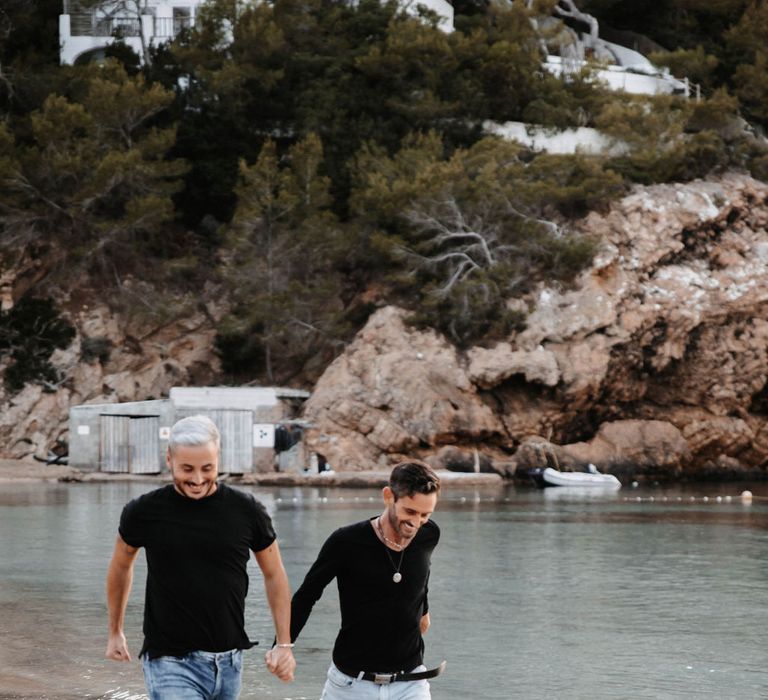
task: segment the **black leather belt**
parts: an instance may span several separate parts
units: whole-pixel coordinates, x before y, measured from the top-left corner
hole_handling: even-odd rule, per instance
[[[447,663],[444,659],[438,667],[424,671],[408,672],[393,672],[389,673],[365,672],[355,672],[337,666],[338,670],[348,676],[361,680],[371,681],[377,684],[388,684],[394,682],[403,682],[420,680],[432,678],[439,676],[445,669]]]

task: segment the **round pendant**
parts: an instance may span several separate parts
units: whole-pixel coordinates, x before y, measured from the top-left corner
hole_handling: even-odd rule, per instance
[[[392,578],[393,582],[398,583],[402,580],[402,576],[399,572],[395,572]]]

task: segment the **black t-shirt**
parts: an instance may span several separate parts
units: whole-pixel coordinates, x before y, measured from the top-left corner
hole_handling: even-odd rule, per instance
[[[345,670],[378,672],[411,670],[422,663],[424,646],[419,626],[422,616],[428,612],[428,584],[432,551],[438,543],[440,530],[431,520],[426,522],[403,553],[399,570],[402,576],[400,583],[393,582],[393,575],[400,561],[400,553],[385,547],[375,534],[370,519],[337,530],[326,540],[318,556],[292,600],[291,636],[296,639],[307,621],[313,606],[333,577],[337,579],[341,613],[341,627],[334,646],[333,660],[338,667]]]
[[[218,652],[253,647],[244,630],[244,609],[248,586],[247,565],[251,550],[258,552],[271,545],[276,538],[271,521],[263,505],[251,495],[220,483],[213,495],[197,500],[184,497],[169,485],[140,496],[127,504],[122,512],[119,529],[120,536],[129,546],[145,548],[148,566],[144,618],[144,642],[141,653],[152,658],[165,655],[181,656],[192,651]]]

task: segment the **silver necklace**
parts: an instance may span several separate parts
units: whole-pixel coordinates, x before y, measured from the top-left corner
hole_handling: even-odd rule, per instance
[[[381,515],[376,520],[376,527],[380,535],[385,542],[399,550],[403,550],[406,545],[397,543],[387,538],[383,531],[381,523]]]
[[[403,579],[400,569],[402,565],[404,554],[404,545],[395,545],[401,548],[400,557],[396,566],[394,561],[388,548],[385,543],[385,551],[395,571],[392,577],[393,583],[398,583]],[[378,519],[376,520],[377,528],[382,538],[388,542],[390,542],[384,535]]]
[[[390,561],[395,571],[392,577],[393,583],[399,583],[402,579],[402,574],[400,573],[400,569],[403,561],[404,551],[403,549],[400,553],[400,558],[396,567],[395,563],[387,547],[384,548]]]

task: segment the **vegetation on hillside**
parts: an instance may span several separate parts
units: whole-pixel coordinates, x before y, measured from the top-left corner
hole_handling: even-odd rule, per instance
[[[126,275],[144,278],[165,291],[142,304],[168,304],[169,297],[198,294],[204,282],[214,282],[230,310],[220,326],[218,349],[230,378],[276,382],[315,378],[378,304],[393,302],[412,310],[412,322],[436,327],[459,345],[488,341],[525,324],[524,313],[507,303],[543,280],[567,284],[590,261],[598,242],[574,234],[568,222],[620,195],[629,184],[691,179],[728,167],[746,167],[759,177],[768,177],[765,144],[743,127],[747,121],[757,131],[768,125],[767,4],[748,0],[583,1],[580,6],[600,19],[602,29],[649,46],[655,61],[702,85],[701,102],[675,97],[634,97],[608,92],[588,70],[562,81],[542,69],[542,40],[532,19],[550,16],[553,2],[499,4],[468,0],[457,4],[456,32],[445,34],[432,16],[410,17],[394,1],[278,0],[269,3],[211,0],[199,13],[195,27],[167,45],[154,48],[144,65],[126,46],[114,46],[105,65],[58,66],[56,33],[59,2],[41,2],[33,12],[24,0],[8,0],[0,16],[0,247],[38,258],[48,271],[32,290],[47,297],[85,279],[112,290],[104,296],[126,305]],[[594,125],[622,146],[608,157],[546,155],[483,133],[482,122],[517,120],[553,127]]]

